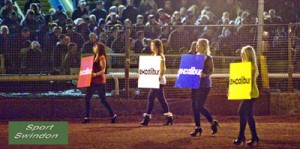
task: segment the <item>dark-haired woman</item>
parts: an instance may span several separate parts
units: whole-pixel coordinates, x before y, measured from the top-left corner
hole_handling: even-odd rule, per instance
[[[104,44],[99,42],[95,43],[93,47],[94,57],[93,69],[91,85],[87,88],[87,92],[85,98],[85,107],[86,109],[85,114],[85,118],[82,123],[89,123],[90,121],[90,100],[95,91],[97,91],[102,103],[108,111],[110,115],[111,119],[111,123],[115,123],[117,118],[117,116],[113,111],[111,107],[108,102],[107,102],[105,93],[106,91],[106,79],[105,74],[107,70],[106,53],[106,48]]]
[[[149,95],[148,96],[148,100],[147,111],[148,112],[144,113],[144,118],[141,123],[141,125],[147,126],[151,118],[151,113],[154,107],[154,101],[156,97],[160,103],[162,107],[164,112],[164,116],[166,117],[166,123],[163,125],[172,125],[173,123],[173,114],[170,112],[168,104],[165,98],[164,89],[165,84],[166,86],[166,79],[165,75],[166,69],[165,61],[165,57],[163,53],[163,45],[161,41],[162,40],[156,39],[151,42],[151,47],[152,55],[155,56],[159,56],[161,57],[160,68],[160,72],[159,77],[160,85],[159,89],[150,89]]]
[[[202,129],[200,123],[200,113],[205,116],[207,120],[211,123],[211,127],[212,133],[213,134],[217,133],[219,124],[218,125],[218,121],[214,120],[213,119],[210,113],[206,108],[204,105],[208,95],[210,91],[211,85],[212,87],[211,79],[210,77],[214,70],[214,66],[212,57],[210,54],[209,42],[207,39],[199,38],[196,44],[196,50],[197,54],[205,55],[205,59],[202,73],[201,74],[201,81],[198,89],[192,89],[192,96],[191,94],[192,102],[192,106],[196,128],[195,129],[190,135],[193,136],[201,135],[202,131]]]

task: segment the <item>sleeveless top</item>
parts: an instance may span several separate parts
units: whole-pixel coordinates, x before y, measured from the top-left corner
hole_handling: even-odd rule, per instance
[[[211,77],[209,76],[205,77],[202,78],[201,76],[201,79],[199,87],[204,88],[211,88],[212,86],[212,84]],[[205,59],[202,71],[202,73],[206,74],[210,73],[209,70],[210,72],[209,68],[208,63],[210,61],[212,61],[212,57],[208,55],[204,57],[206,58]]]
[[[105,74],[101,74],[101,75],[94,77],[93,77],[91,82],[95,84],[105,84],[106,82],[106,78]],[[102,60],[106,61],[106,60],[105,56],[102,56],[98,58],[98,60],[93,63],[93,73],[97,73],[97,72],[101,71],[100,60]]]

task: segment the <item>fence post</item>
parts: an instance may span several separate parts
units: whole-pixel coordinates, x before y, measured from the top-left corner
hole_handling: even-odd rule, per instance
[[[125,98],[128,99],[129,99],[129,89],[130,91],[129,84],[129,79],[130,63],[130,48],[129,50],[130,38],[131,28],[127,26],[125,29],[126,34],[125,41],[125,64],[124,62],[125,68],[125,95],[126,93]]]
[[[257,54],[260,56],[262,53],[262,43],[263,31],[264,17],[263,19],[264,5],[264,0],[258,0],[258,23],[257,38]]]
[[[292,29],[292,23],[290,23],[288,27],[288,91],[291,92],[293,91],[293,60],[292,56],[293,58],[292,53],[292,35],[291,37]]]

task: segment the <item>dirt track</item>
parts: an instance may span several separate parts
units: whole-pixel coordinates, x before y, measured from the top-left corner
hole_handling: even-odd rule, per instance
[[[201,137],[190,137],[189,134],[193,129],[192,117],[190,116],[175,117],[176,120],[173,126],[162,126],[163,121],[163,117],[157,116],[151,122],[148,127],[142,127],[137,123],[141,117],[120,117],[117,124],[110,124],[108,119],[94,119],[90,124],[84,125],[79,123],[81,119],[67,119],[69,122],[69,145],[51,146],[8,146],[7,133],[8,135],[7,122],[0,122],[0,134],[0,148],[79,148],[139,148],[185,148],[237,148],[232,143],[238,132],[238,117],[223,117],[217,116],[222,127],[216,135],[211,135],[209,125],[206,120],[202,120],[203,133]],[[300,117],[257,117],[257,127],[258,133],[261,139],[259,148],[300,148]],[[250,139],[250,133],[247,126],[246,133],[246,138]]]

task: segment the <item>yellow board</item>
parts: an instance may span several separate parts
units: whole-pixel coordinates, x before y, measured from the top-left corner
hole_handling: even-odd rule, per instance
[[[229,100],[250,100],[251,98],[251,88],[252,84],[251,67],[251,63],[249,62],[245,62],[247,63],[231,63],[230,66],[229,86],[228,99]]]

